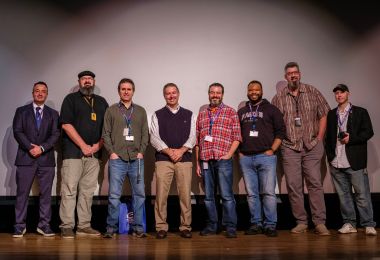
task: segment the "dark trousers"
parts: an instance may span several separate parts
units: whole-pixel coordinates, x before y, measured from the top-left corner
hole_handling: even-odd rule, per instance
[[[55,167],[43,167],[36,165],[32,166],[18,166],[16,172],[16,180],[17,188],[15,210],[15,215],[16,219],[15,223],[15,227],[25,228],[26,224],[27,209],[28,203],[29,194],[35,177],[36,176],[39,183],[40,190],[39,207],[39,220],[38,227],[42,227],[49,224],[51,217],[51,198],[52,184],[54,179],[55,173]]]

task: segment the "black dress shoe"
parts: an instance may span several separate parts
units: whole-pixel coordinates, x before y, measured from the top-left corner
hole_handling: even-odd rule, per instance
[[[278,234],[275,228],[266,228],[264,234],[265,232],[266,236],[271,237],[277,237],[278,235]]]
[[[190,231],[188,230],[183,230],[180,232],[180,236],[183,238],[192,238],[192,235]]]
[[[167,236],[167,232],[165,230],[161,230],[157,232],[156,237],[158,239],[165,239]]]
[[[225,234],[226,238],[237,238],[237,235],[235,230],[227,230]]]
[[[216,234],[216,231],[210,229],[206,227],[206,228],[201,231],[200,234],[201,236],[205,236],[214,235]]]

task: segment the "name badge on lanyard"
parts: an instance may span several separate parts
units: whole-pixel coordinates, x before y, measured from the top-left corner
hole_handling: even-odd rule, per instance
[[[213,137],[209,135],[206,135],[204,138],[205,141],[208,142],[212,142],[213,141]]]
[[[94,100],[93,96],[92,98],[86,98],[85,96],[83,97],[86,102],[91,108],[92,111],[90,115],[90,119],[93,121],[96,121],[97,119],[96,113],[94,111]],[[91,100],[91,104],[90,102]]]
[[[259,132],[256,130],[256,126],[258,119],[258,111],[260,104],[257,105],[256,110],[254,113],[252,109],[251,103],[249,103],[249,106],[251,114],[252,125],[252,129],[249,134],[250,137],[258,137]]]
[[[91,115],[91,119],[92,121],[96,121],[97,117],[96,118],[96,113],[92,112]]]
[[[258,133],[260,132],[253,130],[251,130],[249,136],[254,137],[258,137]]]
[[[212,128],[214,123],[218,116],[219,116],[220,112],[224,106],[225,105],[221,104],[218,109],[214,116],[211,115],[210,108],[208,111],[208,115],[210,122],[209,130],[209,134],[204,137],[204,140],[207,142],[213,142],[212,132]]]
[[[134,141],[134,137],[132,134],[132,126],[131,128],[132,120],[132,116],[134,109],[133,105],[131,105],[131,111],[128,117],[126,115],[126,109],[124,105],[120,104],[119,103],[119,107],[122,114],[124,118],[126,123],[126,127],[123,130],[123,136],[124,136],[126,141]]]
[[[129,136],[125,136],[126,141],[134,141],[134,136],[128,135]]]

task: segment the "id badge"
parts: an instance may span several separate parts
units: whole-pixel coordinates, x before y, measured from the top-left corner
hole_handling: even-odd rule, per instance
[[[207,161],[203,161],[203,170],[208,170],[208,162]]]
[[[125,137],[126,141],[134,141],[134,136],[128,136],[130,135],[126,136]]]
[[[258,131],[251,130],[249,136],[254,137],[258,137]]]
[[[206,142],[212,142],[213,141],[213,137],[209,135],[206,135],[204,139]]]
[[[91,115],[91,119],[92,121],[96,121],[96,113],[92,112]]]
[[[123,136],[128,136],[129,134],[129,128],[124,128],[123,132]]]
[[[295,120],[295,125],[296,127],[300,127],[302,125],[301,122],[301,118],[300,117],[296,117]]]

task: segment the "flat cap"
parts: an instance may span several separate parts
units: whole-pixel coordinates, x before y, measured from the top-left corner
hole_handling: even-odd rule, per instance
[[[83,71],[78,74],[78,79],[79,79],[84,76],[90,76],[94,78],[95,78],[95,74],[93,72],[89,71],[85,70],[87,71]]]

